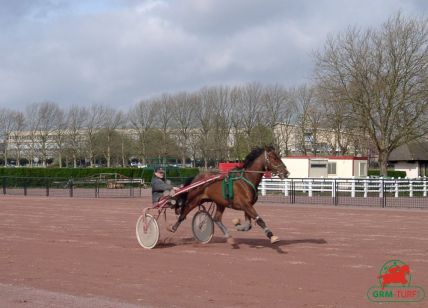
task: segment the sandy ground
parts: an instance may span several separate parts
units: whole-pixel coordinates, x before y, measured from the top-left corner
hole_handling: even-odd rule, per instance
[[[192,239],[189,219],[185,221],[176,234],[169,233],[161,226],[161,242],[155,249],[147,250],[138,245],[135,235],[135,224],[144,205],[150,204],[149,197],[135,199],[109,199],[0,196],[0,307],[240,307],[378,307],[367,299],[367,289],[378,284],[377,274],[387,260],[398,259],[410,265],[413,284],[428,290],[428,210],[404,210],[272,204],[257,204],[257,210],[281,241],[272,246],[257,225],[250,232],[239,232],[232,229],[231,218],[244,216],[240,213],[227,209],[223,220],[239,245],[234,248],[228,245],[217,228],[212,243],[200,244]],[[422,303],[412,303],[410,307],[428,307],[427,298]],[[403,307],[407,304],[387,303],[380,307]]]

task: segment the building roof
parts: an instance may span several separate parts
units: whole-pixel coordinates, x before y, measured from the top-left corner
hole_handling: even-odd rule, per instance
[[[428,141],[422,141],[420,142],[414,142],[402,145],[396,149],[392,151],[389,157],[389,161],[428,161]]]
[[[324,160],[328,159],[333,160],[368,160],[368,157],[358,156],[330,156],[332,155],[326,156],[325,156],[305,155],[298,155],[294,156],[287,156],[282,158],[289,159],[305,159],[320,160]]]

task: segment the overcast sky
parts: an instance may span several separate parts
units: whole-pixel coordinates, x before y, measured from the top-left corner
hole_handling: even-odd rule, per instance
[[[310,81],[313,65],[312,52],[322,47],[328,34],[343,32],[349,25],[364,27],[378,26],[390,16],[401,10],[405,16],[418,17],[424,15],[428,8],[428,1],[422,0],[271,0],[165,0],[153,1],[117,0],[0,0],[0,106],[23,110],[26,105],[36,102],[53,101],[65,107],[73,104],[84,105],[95,103],[108,104],[124,111],[142,99],[165,93],[197,90],[204,86],[233,85],[256,81],[265,84],[279,83],[288,86],[295,86]]]

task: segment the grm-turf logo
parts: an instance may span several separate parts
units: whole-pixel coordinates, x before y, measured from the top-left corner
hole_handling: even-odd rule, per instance
[[[377,277],[378,281],[378,286],[373,286],[368,290],[367,295],[368,299],[373,302],[419,302],[423,300],[425,296],[425,292],[423,288],[412,284],[412,274],[410,270],[410,266],[400,260],[388,260],[381,268]]]

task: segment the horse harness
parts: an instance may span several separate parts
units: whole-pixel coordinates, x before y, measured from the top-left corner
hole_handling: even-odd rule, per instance
[[[253,202],[254,203],[256,202],[258,197],[258,193],[257,189],[251,181],[247,179],[244,175],[245,170],[241,169],[242,170],[233,170],[225,177],[224,178],[222,182],[222,193],[224,198],[229,202],[228,207],[231,208],[233,204],[234,195],[234,191],[233,187],[235,181],[241,180],[248,184],[252,189],[254,191]]]
[[[253,203],[257,202],[258,196],[258,191],[252,182],[247,179],[244,175],[245,169],[239,170],[233,170],[223,179],[222,184],[222,193],[224,198],[229,202],[228,207],[231,208],[233,204],[234,194],[233,186],[234,182],[238,180],[242,180],[246,183],[252,188],[254,192]],[[264,154],[264,171],[259,171],[263,173],[269,170],[269,164],[271,165],[271,169],[272,173],[276,173],[277,168],[281,166],[281,163],[274,166],[270,160],[269,160],[267,151],[265,149]],[[252,172],[258,172],[257,170]]]

